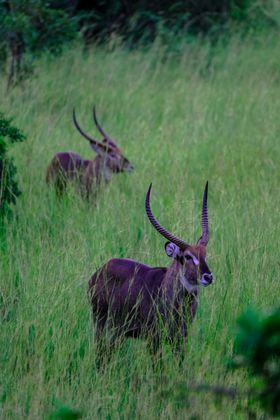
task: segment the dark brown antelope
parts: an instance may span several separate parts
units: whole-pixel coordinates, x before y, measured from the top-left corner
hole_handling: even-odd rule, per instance
[[[213,276],[206,262],[206,248],[209,238],[207,198],[208,186],[208,181],[204,190],[202,206],[202,235],[196,245],[191,245],[178,238],[161,226],[154,216],[150,207],[150,196],[152,183],[147,191],[145,204],[147,216],[154,227],[168,241],[165,245],[166,254],[174,260],[169,267],[150,267],[139,262],[127,259],[111,259],[93,274],[89,282],[89,287],[88,291],[92,307],[93,318],[96,325],[97,351],[98,357],[102,357],[102,349],[105,333],[109,329],[112,340],[110,344],[111,348],[116,338],[126,336],[144,338],[148,339],[149,347],[155,355],[159,349],[160,335],[163,325],[174,351],[179,350],[187,335],[187,325],[194,317],[196,313],[198,300],[198,285],[207,286],[213,282]]]
[[[87,139],[92,149],[98,155],[92,160],[85,160],[79,154],[72,152],[59,152],[53,157],[47,169],[46,181],[48,183],[52,182],[55,186],[57,194],[61,194],[64,190],[69,182],[75,182],[79,186],[81,191],[85,193],[87,197],[92,194],[96,194],[101,183],[103,182],[108,183],[111,179],[113,174],[123,172],[131,172],[133,168],[132,164],[124,156],[114,140],[106,133],[99,123],[96,116],[95,106],[93,109],[93,118],[97,128],[104,138],[101,142],[97,140],[82,129],[76,118],[75,110],[73,108],[73,121],[75,126],[81,135]]]

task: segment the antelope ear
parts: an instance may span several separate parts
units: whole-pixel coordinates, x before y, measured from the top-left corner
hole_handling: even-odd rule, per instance
[[[103,155],[105,152],[103,148],[96,144],[92,142],[90,142],[90,146],[94,152],[98,155]]]
[[[173,243],[171,242],[166,242],[165,246],[165,250],[168,257],[171,257],[175,259],[181,256],[182,253],[179,247]]]

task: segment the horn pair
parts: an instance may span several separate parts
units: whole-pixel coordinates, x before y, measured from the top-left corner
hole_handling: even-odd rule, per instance
[[[73,121],[75,126],[82,136],[86,138],[93,146],[96,146],[102,149],[107,152],[112,151],[118,148],[116,143],[112,140],[102,127],[98,121],[97,119],[95,105],[93,108],[93,119],[97,128],[102,135],[104,136],[103,143],[100,142],[90,135],[84,130],[82,128],[78,122],[76,117],[75,108],[73,108]]]
[[[159,233],[171,242],[177,245],[180,249],[184,250],[190,246],[184,241],[178,238],[163,227],[159,223],[153,214],[150,205],[150,195],[152,187],[151,183],[147,192],[145,203],[146,213],[151,223]],[[207,201],[208,191],[208,182],[207,180],[205,187],[203,196],[201,216],[202,235],[199,240],[198,244],[206,246],[209,240],[209,236],[208,213]]]

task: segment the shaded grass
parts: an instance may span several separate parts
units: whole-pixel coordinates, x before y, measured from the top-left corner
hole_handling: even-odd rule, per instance
[[[0,401],[3,418],[40,418],[52,411],[58,401],[82,411],[86,418],[167,418],[195,416],[199,418],[243,418],[238,406],[245,403],[228,401],[217,404],[211,395],[187,393],[187,384],[204,383],[248,387],[247,373],[228,372],[224,364],[231,357],[236,318],[248,305],[264,309],[279,304],[279,160],[280,106],[279,41],[275,38],[241,41],[236,35],[227,47],[217,47],[215,53],[203,42],[186,48],[180,57],[164,56],[162,46],[156,44],[147,52],[108,51],[95,48],[85,53],[77,46],[54,61],[44,60],[39,64],[36,78],[5,97],[5,81],[1,79],[2,109],[28,136],[29,140],[13,149],[23,193],[18,201],[15,220],[7,227],[7,236],[0,260],[1,372]],[[168,264],[163,247],[164,241],[151,227],[144,213],[144,199],[149,183],[153,181],[152,207],[162,224],[192,244],[200,235],[200,206],[205,179],[209,180],[209,208],[211,228],[208,262],[215,275],[215,285],[201,291],[199,310],[192,328],[183,367],[179,367],[169,349],[165,349],[162,375],[151,370],[151,361],[144,342],[127,341],[114,354],[112,361],[102,373],[96,371],[93,331],[86,291],[89,276],[110,257],[130,257],[155,266]],[[91,113],[94,102],[101,123],[118,142],[128,158],[135,166],[135,173],[116,176],[108,187],[102,191],[95,207],[84,202],[71,191],[61,202],[48,190],[44,180],[47,165],[54,153],[60,150],[73,150],[90,159],[91,150],[73,127],[71,112],[74,104],[82,126],[95,134]],[[183,383],[178,393],[174,391],[176,383]]]

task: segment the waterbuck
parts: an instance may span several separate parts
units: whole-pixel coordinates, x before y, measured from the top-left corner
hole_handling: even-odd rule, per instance
[[[93,319],[96,325],[97,353],[98,358],[102,357],[105,335],[108,346],[108,330],[110,339],[110,348],[116,343],[116,338],[125,336],[148,339],[149,347],[153,354],[157,353],[160,348],[160,337],[163,330],[174,351],[178,351],[182,355],[181,346],[187,339],[187,324],[195,317],[198,301],[198,285],[207,286],[213,282],[213,276],[206,262],[206,248],[209,238],[207,198],[208,190],[208,181],[205,188],[203,196],[201,221],[202,227],[202,234],[195,246],[191,245],[178,238],[161,226],[154,216],[150,207],[150,196],[152,183],[147,191],[145,205],[147,216],[154,227],[168,242],[164,245],[167,256],[173,258],[170,267],[151,267],[130,259],[111,259],[93,274],[89,282],[88,292],[92,308]]]
[[[56,191],[59,195],[64,191],[68,182],[75,182],[83,193],[88,197],[96,194],[102,182],[108,183],[114,173],[127,172],[131,172],[133,168],[132,164],[124,156],[114,140],[107,134],[97,120],[95,108],[93,106],[93,118],[97,128],[104,138],[101,142],[97,140],[82,129],[76,118],[75,109],[73,109],[73,121],[75,126],[81,135],[87,139],[92,149],[98,155],[92,160],[85,160],[79,154],[72,152],[60,152],[54,155],[47,169],[46,181],[48,183],[52,182],[55,186]]]

